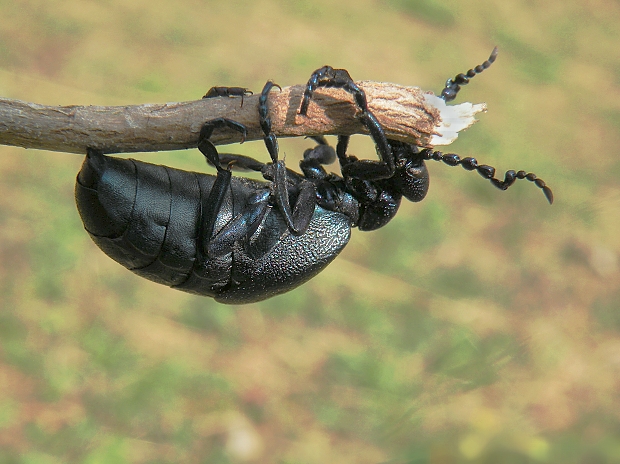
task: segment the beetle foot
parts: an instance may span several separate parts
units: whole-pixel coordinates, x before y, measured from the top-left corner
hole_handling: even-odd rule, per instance
[[[224,87],[216,86],[209,89],[206,94],[201,98],[206,99],[206,98],[223,97],[241,97],[241,107],[243,107],[244,97],[245,96],[253,95],[253,92],[246,88],[238,87]]]
[[[364,91],[355,84],[347,70],[343,69],[335,69],[330,66],[324,66],[314,72],[311,76],[306,86],[298,114],[305,116],[308,108],[310,99],[314,91],[320,87],[328,87],[341,88],[353,95],[357,105],[363,113],[368,110],[366,98]]]
[[[395,171],[395,161],[387,138],[383,129],[372,112],[369,110],[365,93],[352,79],[349,73],[344,69],[335,69],[330,66],[325,66],[313,72],[306,86],[299,111],[299,115],[306,115],[310,99],[314,91],[320,87],[326,87],[341,88],[354,96],[355,102],[361,113],[357,117],[366,128],[375,143],[378,156],[381,161],[362,161],[350,162],[344,152],[339,157],[343,176],[353,178],[365,180],[377,180],[391,178]]]
[[[207,122],[202,127],[199,135],[197,147],[206,158],[209,163],[216,167],[218,171],[224,170],[221,165],[217,150],[214,145],[210,140],[213,131],[217,128],[227,127],[242,134],[241,144],[244,141],[247,135],[247,130],[245,125],[229,119],[223,118],[218,118]]]

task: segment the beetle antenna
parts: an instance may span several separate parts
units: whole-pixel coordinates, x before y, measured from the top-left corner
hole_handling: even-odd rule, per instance
[[[458,74],[453,78],[447,80],[444,88],[441,93],[441,98],[448,102],[455,99],[462,85],[466,85],[472,77],[480,73],[491,66],[491,65],[496,59],[498,52],[498,47],[496,46],[487,60],[481,64],[469,70],[464,74],[462,73]]]
[[[552,191],[543,180],[539,178],[533,173],[527,173],[522,170],[518,171],[510,170],[506,172],[503,181],[494,177],[496,170],[494,167],[487,165],[479,165],[476,159],[471,157],[462,158],[458,155],[453,153],[445,154],[439,151],[433,151],[430,149],[425,149],[420,152],[422,159],[429,160],[441,161],[450,166],[455,166],[460,165],[465,169],[469,171],[475,170],[484,178],[490,180],[493,185],[501,190],[505,190],[512,186],[516,180],[521,179],[529,180],[542,190],[548,202],[553,204],[553,195]]]

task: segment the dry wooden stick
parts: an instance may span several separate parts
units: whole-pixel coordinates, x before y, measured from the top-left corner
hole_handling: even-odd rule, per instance
[[[221,117],[231,119],[245,125],[248,129],[247,140],[262,139],[258,116],[258,95],[252,95],[243,99],[223,97],[186,102],[127,106],[48,106],[7,99],[0,99],[0,144],[56,151],[84,154],[87,147],[99,148],[109,153],[175,150],[195,147],[200,129],[204,122]],[[467,103],[447,107],[442,100],[417,88],[369,81],[356,82],[365,91],[370,109],[384,128],[388,138],[401,140],[424,147],[450,143],[456,136],[457,131],[474,123],[474,114],[485,109],[484,104],[474,105]],[[303,117],[297,114],[305,86],[297,85],[273,90],[269,97],[270,116],[274,133],[279,137],[287,137],[336,134],[347,135],[368,133],[355,117],[357,110],[350,94],[340,89],[320,88],[313,95],[307,116]],[[216,145],[240,142],[240,134],[223,128],[213,133],[212,140]]]

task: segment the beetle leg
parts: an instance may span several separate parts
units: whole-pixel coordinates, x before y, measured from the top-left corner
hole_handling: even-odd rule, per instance
[[[217,87],[217,86],[209,89],[206,94],[202,97],[203,99],[207,98],[220,97],[228,97],[241,96],[241,106],[243,108],[244,96],[253,95],[253,92],[246,88],[238,87]]]
[[[352,79],[348,72],[343,69],[335,69],[329,66],[325,66],[313,72],[306,86],[299,111],[299,115],[306,115],[310,99],[314,91],[320,87],[330,87],[341,88],[352,95],[358,108],[362,112],[357,117],[369,132],[375,144],[377,153],[380,161],[362,160],[346,163],[347,168],[343,170],[343,176],[356,178],[364,180],[376,180],[390,178],[395,174],[395,163],[388,140],[383,129],[372,112],[369,110],[365,93]]]
[[[441,98],[448,102],[454,100],[460,90],[461,86],[469,83],[469,80],[489,67],[496,59],[498,53],[498,49],[496,46],[487,60],[481,64],[469,70],[464,74],[462,73],[458,74],[453,78],[447,80],[444,88],[441,93]]]
[[[269,116],[268,97],[270,90],[275,86],[280,87],[272,81],[268,81],[263,88],[259,101],[259,114],[260,124],[264,134],[264,141],[272,161],[269,171],[269,177],[272,177],[274,199],[290,231],[295,235],[301,235],[306,231],[312,218],[316,203],[316,189],[312,183],[302,179],[298,184],[299,194],[293,208],[291,208],[288,191],[287,171],[284,161],[279,160],[279,153],[276,135],[271,130],[271,121]]]
[[[391,178],[393,177],[396,169],[395,162],[391,147],[383,129],[376,119],[373,113],[368,110],[360,115],[360,120],[368,130],[372,139],[375,143],[377,153],[382,161],[362,160],[350,161],[343,167],[342,171],[343,177],[372,181]]]
[[[322,165],[332,164],[336,159],[336,154],[334,148],[329,145],[324,136],[310,136],[310,138],[317,142],[317,145],[312,149],[307,149],[304,153],[303,160],[308,162],[312,161]]]
[[[248,156],[238,154],[224,153],[218,153],[219,159],[221,164],[227,166],[229,170],[250,171],[261,172],[264,178],[271,181],[274,179],[273,172],[273,165],[264,163]],[[287,168],[286,170],[287,176],[287,181],[289,185],[292,183],[296,185],[305,178],[300,174]]]
[[[248,238],[253,235],[262,221],[268,209],[269,191],[266,190],[257,192],[248,199],[248,203],[242,212],[240,213],[229,222],[213,237],[208,242],[204,242],[208,257],[214,258],[221,257],[232,251],[234,244]]]
[[[245,126],[241,124],[231,120],[223,118],[220,118],[206,122],[201,129],[197,146],[209,163],[216,167],[217,171],[217,176],[208,196],[204,199],[201,207],[202,215],[201,228],[199,234],[203,246],[209,243],[213,234],[215,223],[220,211],[227,192],[230,186],[232,174],[230,170],[222,167],[219,155],[215,146],[209,139],[214,129],[221,127],[228,127],[242,133],[242,140],[244,140],[247,132]]]
[[[207,197],[203,199],[201,206],[201,215],[202,219],[199,234],[200,243],[205,247],[203,251],[206,255],[206,245],[210,242],[218,215],[220,211],[227,192],[230,186],[232,174],[229,169],[224,169],[221,164],[219,155],[215,146],[209,139],[214,129],[218,127],[227,126],[242,133],[242,140],[246,135],[246,131],[245,126],[230,120],[219,118],[214,120],[206,122],[201,129],[197,146],[209,163],[216,167],[217,175],[214,183]]]
[[[219,118],[206,122],[202,127],[199,136],[197,146],[211,165],[215,166],[219,173],[222,169],[218,153],[210,139],[210,138],[215,128],[228,127],[241,133],[242,135],[241,144],[244,141],[247,135],[247,130],[244,125],[235,121],[224,118]]]
[[[328,175],[322,165],[330,164],[334,162],[336,158],[335,150],[330,146],[323,136],[311,136],[311,138],[317,142],[317,144],[314,148],[305,150],[303,158],[300,162],[300,167],[306,178],[313,179],[324,179]]]
[[[224,201],[230,189],[232,173],[230,168],[236,165],[244,169],[259,171],[264,170],[265,164],[246,156],[230,154],[220,155],[209,138],[215,128],[226,126],[241,132],[244,139],[246,134],[245,126],[234,121],[222,118],[206,122],[200,132],[198,147],[209,163],[215,166],[217,170],[217,175],[209,193],[203,200],[201,204],[201,215],[202,219],[198,237],[204,255],[213,258],[221,257],[231,252],[235,243],[253,234],[267,212],[268,206],[269,191],[259,191],[250,198],[245,210],[234,218],[214,236],[215,224],[221,210]],[[226,165],[225,169],[222,164]]]
[[[367,110],[367,104],[365,94],[355,83],[346,69],[335,69],[330,66],[325,66],[315,71],[311,76],[306,86],[298,114],[305,116],[306,115],[310,99],[314,91],[320,87],[330,87],[341,88],[354,96],[357,106],[363,111]]]
[[[232,170],[261,172],[266,164],[248,156],[238,154],[226,153],[218,153],[220,164],[227,167]],[[207,162],[212,165],[213,165],[208,158]]]
[[[211,165],[215,166],[217,173],[216,179],[208,196],[202,206],[202,216],[204,220],[200,234],[203,239],[203,243],[208,243],[213,233],[215,222],[223,203],[226,193],[229,188],[232,175],[230,170],[222,167],[219,155],[215,146],[209,139],[215,128],[223,127],[227,127],[242,133],[242,141],[246,138],[247,131],[244,125],[228,119],[220,118],[206,122],[201,129],[197,146],[200,151]]]
[[[345,154],[346,152],[350,138],[349,136],[338,136],[338,141],[336,149],[336,153],[343,173],[343,178],[347,187],[350,192],[354,193],[355,197],[362,200],[366,203],[372,203],[376,201],[379,193],[373,181],[366,180],[362,180],[353,176],[344,175],[350,165],[359,165],[360,161],[354,156]]]

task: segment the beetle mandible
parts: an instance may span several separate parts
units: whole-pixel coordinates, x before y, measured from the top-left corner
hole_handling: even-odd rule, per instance
[[[503,191],[519,179],[526,179],[535,183],[552,203],[552,190],[532,173],[507,171],[503,180],[496,179],[494,167],[479,164],[474,158],[464,158],[389,139],[368,106],[364,91],[355,84],[346,70],[324,66],[313,73],[307,84],[298,114],[305,115],[314,91],[320,87],[338,87],[352,94],[358,109],[357,117],[367,129],[375,144],[380,161],[360,160],[346,153],[350,136],[339,135],[335,151],[322,137],[310,137],[318,144],[312,149],[307,149],[300,164],[301,173],[289,170],[279,156],[277,140],[271,129],[268,102],[269,93],[276,84],[268,80],[261,93],[258,106],[260,123],[271,162],[265,163],[242,155],[219,154],[209,139],[214,130],[222,128],[238,131],[245,137],[246,127],[234,121],[221,118],[205,122],[200,132],[198,148],[217,172],[215,176],[132,160],[107,157],[99,150],[89,148],[76,182],[76,203],[86,229],[95,243],[110,257],[140,276],[188,292],[212,297],[222,303],[239,304],[259,301],[293,289],[309,280],[327,266],[347,244],[353,227],[363,230],[374,230],[387,224],[396,214],[403,196],[413,202],[421,201],[428,191],[429,177],[424,160],[435,160],[477,171]],[[447,102],[453,100],[462,86],[493,63],[497,54],[497,47],[484,63],[447,81],[440,98]],[[247,95],[248,89],[215,87],[205,97]],[[265,181],[232,176],[231,167],[261,172]],[[323,166],[338,159],[342,176],[326,172]]]

